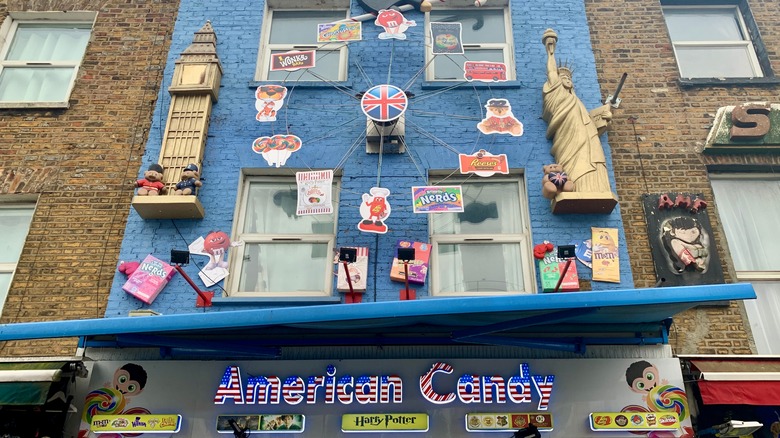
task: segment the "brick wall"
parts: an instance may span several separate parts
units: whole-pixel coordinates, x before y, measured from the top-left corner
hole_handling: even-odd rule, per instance
[[[217,0],[207,4],[194,0],[182,0],[163,81],[170,82],[173,72],[173,62],[190,43],[193,35],[209,19],[218,37],[217,52],[224,70],[218,103],[214,104],[202,172],[205,184],[198,195],[207,213],[203,220],[144,220],[131,211],[120,257],[137,261],[150,253],[166,261],[171,248],[183,249],[185,245],[212,230],[232,231],[241,169],[269,170],[267,163],[250,149],[255,138],[289,131],[303,139],[303,145],[280,170],[288,176],[308,168],[335,168],[365,129],[365,118],[357,102],[349,96],[386,81],[401,86],[411,80],[409,90],[417,96],[410,101],[406,127],[410,154],[383,156],[380,172],[377,155],[366,154],[364,142],[344,161],[336,246],[369,246],[369,279],[364,301],[397,301],[402,284],[389,281],[389,271],[398,239],[429,241],[428,216],[412,213],[411,186],[427,184],[428,171],[452,172],[457,166],[457,151],[470,153],[482,147],[495,154],[507,153],[511,169],[525,171],[533,243],[549,240],[562,245],[591,238],[591,226],[619,228],[622,241],[622,222],[618,209],[607,215],[551,215],[548,201],[541,196],[542,165],[553,161],[545,134],[548,125],[541,119],[541,90],[546,78],[546,54],[540,38],[548,26],[559,32],[558,56],[577,65],[577,93],[589,110],[601,104],[583,2],[570,0],[542,4],[514,1],[511,8],[517,78],[512,84],[464,85],[452,90],[427,88],[417,73],[424,65],[424,15],[413,10],[404,15],[418,24],[407,29],[407,41],[380,40],[377,36],[381,30],[372,20],[363,22],[363,40],[349,45],[349,77],[341,92],[330,86],[313,87],[289,81],[286,85],[290,91],[276,123],[257,123],[254,115],[254,78],[263,14],[263,2],[241,5]],[[376,235],[358,232],[360,198],[378,183],[390,190],[391,211],[388,234]],[[524,136],[480,135],[475,126],[482,118],[484,102],[493,97],[509,98],[515,116],[524,124]],[[149,308],[164,314],[247,308],[221,304],[206,310],[194,309],[195,292],[177,275]],[[169,102],[167,97],[159,100],[141,168],[157,160]],[[115,277],[105,317],[127,316],[128,311],[147,306],[120,290],[125,277]],[[593,282],[589,287],[595,290],[626,289],[634,285],[624,246],[620,283]],[[197,272],[206,260],[195,256],[185,270],[199,283]],[[427,286],[417,288],[418,298],[428,296]],[[590,280],[590,271],[580,266],[581,277]],[[352,15],[365,13],[353,1]],[[609,144],[603,144],[609,158]],[[214,286],[218,297],[223,292]]]
[[[0,321],[6,323],[102,317],[106,304],[107,295],[115,270],[133,189],[131,183],[135,179],[146,140],[151,116],[158,93],[178,4],[176,0],[109,0],[97,2],[84,0],[52,1],[18,0],[0,3],[0,17],[6,18],[9,11],[96,11],[98,15],[70,100],[70,108],[58,110],[0,110],[0,195],[21,194],[39,195],[39,201]],[[72,355],[76,349],[74,340],[0,343],[0,356],[33,355]]]
[[[718,107],[753,101],[777,101],[779,86],[747,86],[733,85],[680,87],[676,61],[658,0],[619,1],[615,0],[585,0],[591,31],[591,38],[603,95],[612,94],[623,71],[630,74],[621,94],[622,104],[614,113],[615,122],[608,138],[612,148],[614,169],[635,281],[637,287],[651,287],[656,281],[641,200],[642,193],[686,192],[703,193],[706,200],[712,200],[713,195],[708,178],[708,165],[731,164],[759,166],[777,164],[779,158],[768,156],[704,156],[701,151]],[[671,342],[677,353],[730,354],[750,354],[752,346],[744,310],[740,303],[733,302],[727,306],[694,309],[676,317]],[[780,60],[776,50],[780,45],[780,12],[773,1],[749,1],[775,73],[780,70]],[[711,203],[707,210],[717,241],[726,242],[717,214],[717,205]],[[727,282],[734,280],[726,245],[720,244],[718,248]]]

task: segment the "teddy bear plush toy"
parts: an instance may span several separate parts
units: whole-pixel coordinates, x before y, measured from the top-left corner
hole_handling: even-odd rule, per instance
[[[575,188],[574,182],[569,180],[567,175],[559,164],[554,163],[543,166],[543,172],[544,174],[542,182],[542,195],[548,199],[553,199],[559,192],[573,192]]]
[[[196,188],[200,187],[203,185],[199,177],[199,169],[197,165],[193,163],[189,164],[183,169],[180,182],[176,184],[174,195],[195,195]]]
[[[162,182],[164,169],[160,164],[151,164],[144,173],[144,178],[136,181],[136,187],[139,187],[136,195],[143,196],[154,196],[166,193],[165,192],[165,186]]]

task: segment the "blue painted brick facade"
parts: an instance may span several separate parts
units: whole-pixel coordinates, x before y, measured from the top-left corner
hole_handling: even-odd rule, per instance
[[[541,193],[541,166],[553,161],[545,134],[548,125],[541,119],[541,88],[546,79],[546,55],[540,39],[546,28],[553,28],[559,35],[556,57],[574,65],[576,92],[589,110],[600,105],[603,98],[597,80],[584,6],[581,0],[560,0],[556,2],[511,2],[516,66],[517,80],[509,86],[466,85],[449,91],[424,86],[423,77],[416,78],[409,90],[417,96],[411,99],[407,119],[408,154],[384,154],[378,179],[378,156],[366,154],[363,141],[342,167],[337,246],[368,246],[370,253],[368,288],[363,301],[397,300],[401,284],[389,281],[389,269],[397,239],[428,242],[428,216],[412,213],[410,186],[426,184],[427,171],[457,168],[457,154],[422,134],[428,132],[462,153],[485,148],[494,154],[507,153],[511,169],[525,169],[533,242],[551,241],[562,244],[590,238],[591,226],[620,229],[621,283],[592,282],[593,290],[633,288],[633,283],[618,206],[610,215],[553,215]],[[365,129],[365,118],[355,100],[331,87],[308,87],[287,83],[289,95],[276,123],[258,123],[255,119],[254,78],[264,5],[262,1],[240,2],[182,0],[163,82],[141,170],[157,160],[170,98],[166,91],[172,78],[174,62],[191,42],[193,34],[209,19],[218,37],[217,51],[224,70],[219,98],[213,109],[202,173],[205,182],[199,196],[207,212],[204,220],[143,220],[131,209],[121,253],[120,260],[142,260],[148,253],[167,261],[172,248],[185,249],[188,243],[212,230],[231,231],[241,168],[268,168],[267,163],[250,149],[255,137],[290,132],[303,139],[303,147],[286,162],[292,177],[295,169],[334,168]],[[379,28],[370,21],[363,22],[363,40],[349,46],[349,79],[343,84],[352,94],[369,88],[356,65],[360,64],[373,85],[386,83],[389,71],[390,83],[403,87],[424,65],[424,15],[412,10],[404,15],[419,24],[408,29],[406,41],[378,40]],[[194,308],[195,293],[177,274],[150,307],[122,292],[125,276],[118,273],[114,280],[105,316],[125,316],[132,309],[148,308],[166,314],[237,309],[227,304],[203,310]],[[391,230],[383,236],[358,232],[360,196],[378,183],[391,190],[389,201],[394,211],[387,222]],[[524,125],[524,136],[481,135],[476,128],[486,101],[492,97],[509,98],[515,115]],[[590,279],[591,271],[579,264],[580,278]],[[198,282],[195,263],[184,268]],[[419,298],[427,297],[427,285],[416,287]],[[609,147],[605,136],[601,138],[611,170]],[[364,13],[353,1],[353,15]],[[201,267],[207,262],[203,258],[197,259]]]

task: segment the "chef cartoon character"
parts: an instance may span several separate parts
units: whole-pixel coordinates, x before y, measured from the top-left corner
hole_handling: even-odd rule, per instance
[[[363,219],[358,225],[358,229],[365,232],[383,234],[387,232],[388,228],[384,222],[391,212],[391,208],[386,198],[390,195],[390,191],[385,188],[374,187],[370,189],[369,194],[363,194],[360,209],[360,213]]]
[[[404,33],[409,27],[416,26],[416,22],[412,20],[407,20],[400,11],[383,9],[378,12],[375,24],[384,28],[385,31],[378,35],[378,39],[395,39],[404,40],[408,37]]]

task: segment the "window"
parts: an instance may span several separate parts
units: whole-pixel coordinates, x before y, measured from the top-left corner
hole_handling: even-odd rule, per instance
[[[27,236],[34,211],[34,206],[31,204],[22,204],[0,203],[0,232],[4,236],[0,241],[0,312],[6,300],[6,299],[17,263],[20,256]]]
[[[347,44],[342,42],[317,43],[317,25],[343,20],[349,16],[346,10],[287,10],[267,9],[259,54],[258,67],[256,74],[256,80],[265,81],[345,81],[347,76]],[[270,71],[270,62],[273,54],[295,51],[305,51],[316,50],[315,67],[291,72],[287,71]]]
[[[429,22],[459,22],[462,26],[462,33],[461,38],[465,53],[461,55],[432,55],[431,35],[426,33],[426,57],[427,65],[426,80],[433,81],[464,81],[464,65],[466,61],[480,61],[504,63],[507,68],[507,80],[514,80],[514,51],[512,43],[511,23],[509,11],[505,8],[487,8],[439,9],[438,7],[427,14],[426,30],[430,28]]]
[[[763,76],[754,45],[746,26],[745,19],[736,5],[723,5],[721,6],[664,6],[663,12],[672,42],[681,77],[686,78],[750,78]]]
[[[329,215],[296,216],[297,186],[294,178],[245,176],[239,198],[238,217],[233,235],[244,244],[230,250],[230,295],[263,297],[284,296],[330,296],[333,280],[333,252],[335,237],[337,210]],[[337,191],[334,186],[334,196]]]
[[[530,223],[527,208],[524,182],[519,179],[491,177],[490,182],[467,182],[459,183],[449,179],[441,184],[462,186],[465,212],[432,214],[430,220],[432,251],[432,278],[431,295],[482,295],[528,293],[533,292],[535,285],[531,256]]]
[[[712,175],[712,184],[719,213],[725,232],[738,280],[752,283],[757,293],[758,299],[744,301],[751,327],[759,354],[780,354],[780,321],[777,317],[780,312],[780,258],[776,252],[780,246],[780,236],[777,232],[777,219],[780,215],[780,177],[763,175],[745,176],[730,174],[732,175]]]
[[[67,14],[68,21],[61,20],[65,14],[27,13],[20,13],[18,18],[7,19],[0,32],[7,37],[0,53],[0,105],[7,107],[14,106],[65,107],[74,85],[78,70],[90,38],[94,14],[84,13]]]

